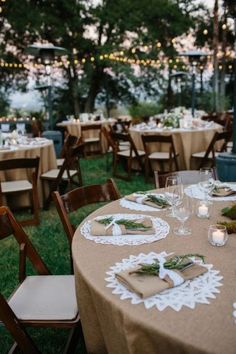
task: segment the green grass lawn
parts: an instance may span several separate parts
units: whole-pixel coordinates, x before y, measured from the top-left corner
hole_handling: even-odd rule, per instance
[[[49,211],[41,211],[41,222],[39,226],[35,227],[27,227],[26,231],[33,243],[53,274],[69,274],[70,270],[68,243],[54,205],[52,204]],[[1,241],[0,252],[0,290],[4,296],[8,297],[18,282],[18,247],[14,238],[9,238]],[[67,330],[30,329],[29,331],[41,352],[47,354],[62,353],[68,334]],[[81,161],[82,172],[84,185],[93,184],[99,184],[105,182],[107,179],[112,177],[111,172],[111,159],[107,165],[106,155],[102,157],[96,158]],[[124,181],[116,178],[115,180],[122,196],[138,190],[146,190],[153,189],[154,184],[144,182],[144,176],[134,173],[130,182]],[[13,340],[4,327],[0,327],[0,354],[4,354],[8,352],[13,342]],[[73,216],[78,224],[90,213],[98,207],[98,204],[84,208]],[[78,348],[78,353],[86,353],[82,343]],[[28,265],[28,274],[34,274],[33,269]],[[19,218],[24,215],[16,214],[14,215]]]

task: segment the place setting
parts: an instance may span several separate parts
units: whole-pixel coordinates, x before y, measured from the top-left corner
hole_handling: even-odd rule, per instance
[[[236,200],[236,185],[232,183],[224,182],[224,183],[214,179],[213,176],[213,170],[210,168],[202,168],[199,172],[201,181],[197,184],[190,185],[185,188],[184,191],[189,197],[202,200],[206,202],[219,201],[232,201]]]
[[[121,246],[126,245],[139,245],[158,241],[164,238],[168,235],[170,228],[167,222],[160,218],[147,215],[131,214],[111,214],[107,215],[99,216],[91,220],[86,221],[81,227],[80,230],[81,234],[87,239],[102,244],[109,244]]]
[[[161,211],[167,208],[171,207],[170,203],[167,199],[164,193],[146,192],[137,192],[126,196],[120,199],[120,206],[131,210],[142,211]]]
[[[220,292],[219,288],[223,285],[221,282],[223,278],[219,271],[215,269],[213,265],[206,263],[204,255],[194,254],[178,255],[164,251],[160,253],[152,252],[147,254],[141,253],[136,256],[132,255],[114,264],[106,273],[106,277],[107,287],[112,289],[112,293],[119,296],[121,300],[125,300],[129,299],[133,305],[142,303],[147,310],[154,307],[160,311],[170,308],[176,311],[180,311],[184,306],[193,309],[199,304],[209,304]]]

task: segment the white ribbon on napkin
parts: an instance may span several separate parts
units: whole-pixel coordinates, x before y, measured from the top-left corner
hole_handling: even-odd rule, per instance
[[[158,259],[159,261],[159,278],[162,279],[163,279],[167,276],[170,278],[173,283],[173,285],[174,287],[180,285],[185,281],[183,277],[181,276],[176,272],[172,270],[164,268],[164,264],[166,261],[165,257],[159,255]]]
[[[120,227],[117,223],[116,220],[112,220],[109,225],[108,224],[105,228],[106,231],[110,226],[114,226],[112,228],[112,235],[115,236],[120,236],[122,235],[122,231]]]
[[[141,204],[143,204],[145,199],[146,199],[146,195],[136,194],[133,195],[136,197],[136,203]]]

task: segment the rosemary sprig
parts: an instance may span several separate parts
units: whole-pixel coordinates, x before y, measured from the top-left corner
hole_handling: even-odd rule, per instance
[[[134,230],[146,230],[151,228],[151,226],[147,226],[142,223],[130,220],[122,219],[116,221],[117,224],[123,225],[127,228],[125,229]]]
[[[147,226],[142,223],[136,221],[123,219],[119,219],[121,220],[116,220],[116,224],[121,225],[123,225],[127,228],[125,229],[134,230],[147,230],[151,228],[151,226]],[[106,226],[110,224],[113,220],[112,216],[104,219],[96,220],[96,221]]]
[[[110,224],[113,220],[113,218],[111,217],[106,217],[108,218],[101,219],[97,219],[95,220],[101,224],[105,225],[106,226]]]
[[[234,221],[230,222],[218,222],[217,224],[225,226],[227,230],[228,234],[236,233],[236,222]]]
[[[169,259],[164,263],[164,267],[167,269],[171,269],[182,270],[188,266],[191,265],[191,261],[189,257],[195,257],[200,258],[204,263],[204,257],[203,255],[195,254],[189,254],[185,255],[177,255]],[[153,275],[158,276],[159,274],[159,262],[157,259],[151,264],[140,264],[140,268],[134,271],[132,271],[128,274],[134,274],[149,275]]]
[[[161,197],[158,197],[154,195],[148,194],[147,197],[147,201],[153,202],[154,203],[159,206],[163,208],[169,206],[170,206],[169,202],[164,198],[160,196]]]

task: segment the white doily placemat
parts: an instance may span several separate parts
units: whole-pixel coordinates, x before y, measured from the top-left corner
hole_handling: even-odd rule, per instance
[[[130,201],[124,198],[121,198],[120,201],[120,206],[131,210],[140,211],[162,211],[166,209],[167,208],[157,208],[147,205],[135,202]],[[147,193],[147,194],[156,196],[157,197],[161,197],[165,198],[164,194],[151,193]],[[144,192],[144,194],[140,194],[142,197],[142,195],[144,196],[145,194]]]
[[[156,232],[152,235],[132,235],[110,236],[94,236],[90,234],[91,226],[91,221],[88,221],[83,224],[80,230],[81,234],[87,239],[91,240],[97,243],[105,244],[109,244],[121,246],[126,245],[137,245],[154,242],[164,238],[168,235],[170,229],[169,224],[160,218],[153,217],[145,215],[133,214],[111,214],[109,215],[105,215],[97,217],[96,219],[103,219],[106,217],[113,217],[113,220],[126,219],[131,220],[147,218],[147,217],[152,219],[153,227]]]
[[[233,304],[233,310],[234,308],[233,312],[234,322],[236,325],[236,302],[234,303]]]
[[[132,255],[128,258],[116,263],[114,266],[110,267],[110,270],[106,273],[108,277],[105,278],[108,287],[113,289],[112,294],[119,295],[121,300],[130,299],[132,304],[138,304],[143,303],[146,309],[154,307],[161,311],[168,307],[172,308],[173,310],[178,311],[184,306],[194,309],[197,303],[206,304],[210,304],[209,299],[214,299],[216,294],[220,292],[218,288],[222,285],[220,281],[224,278],[219,273],[219,271],[213,269],[213,265],[204,263],[198,259],[190,258],[195,262],[202,265],[208,269],[208,272],[191,280],[186,281],[181,285],[174,288],[162,291],[162,292],[144,299],[140,298],[137,294],[130,291],[116,279],[115,274],[125,270],[136,266],[141,263],[151,263],[160,256],[166,257],[171,254],[164,252],[159,254],[152,252],[148,254],[139,253],[136,257]]]
[[[185,194],[190,197],[198,199],[204,199],[204,193],[197,184],[193,184],[195,185],[191,185],[185,188]],[[232,201],[236,200],[236,193],[235,195],[224,197],[218,197],[208,196],[208,200],[213,201]],[[236,185],[234,184],[227,183],[227,187],[228,185],[232,190],[236,191]]]

